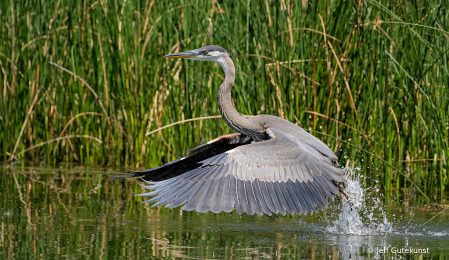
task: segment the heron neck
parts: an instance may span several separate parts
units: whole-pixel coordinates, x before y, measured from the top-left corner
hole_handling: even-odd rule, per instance
[[[217,62],[222,66],[225,73],[225,78],[219,89],[217,97],[218,99],[218,103],[221,115],[225,121],[234,131],[242,133],[250,136],[254,135],[251,133],[257,131],[252,125],[248,118],[238,112],[232,104],[231,91],[234,84],[235,78],[235,69],[234,65],[232,61],[229,57],[224,57]]]

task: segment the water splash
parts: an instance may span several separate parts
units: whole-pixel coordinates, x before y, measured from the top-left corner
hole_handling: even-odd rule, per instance
[[[336,220],[330,222],[326,229],[327,232],[335,234],[366,235],[387,235],[393,232],[393,224],[388,220],[380,200],[372,196],[366,196],[366,190],[361,187],[360,180],[354,175],[348,179],[346,186],[347,190],[352,196],[351,203],[352,201],[352,207],[349,203],[345,203]]]
[[[327,224],[324,228],[324,232],[339,235],[353,235],[370,236],[374,235],[387,236],[415,236],[444,237],[449,236],[449,226],[446,225],[440,226],[436,223],[432,225],[421,225],[425,221],[416,217],[414,209],[406,212],[402,212],[395,210],[387,216],[384,204],[382,202],[382,194],[379,193],[379,189],[375,187],[369,188],[363,188],[361,184],[363,180],[363,175],[358,175],[359,169],[355,169],[347,181],[346,188],[352,197],[351,202],[353,203],[352,207],[349,202],[345,201],[339,211],[335,212],[330,212],[323,219]],[[403,215],[407,212],[407,216]]]

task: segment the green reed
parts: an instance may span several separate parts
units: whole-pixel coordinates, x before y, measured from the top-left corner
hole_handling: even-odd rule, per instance
[[[117,1],[77,1],[27,1],[19,4],[1,3],[0,31],[2,42],[0,46],[0,160],[7,161],[15,154],[14,160],[29,160],[39,163],[56,164],[63,161],[109,165],[124,164],[132,168],[154,167],[178,157],[190,149],[230,130],[221,119],[200,120],[177,125],[145,137],[145,133],[180,120],[220,114],[215,97],[222,80],[222,69],[213,63],[162,59],[163,54],[196,48],[209,44],[217,44],[228,50],[235,58],[237,77],[233,95],[236,107],[241,113],[253,115],[262,113],[278,115],[298,124],[324,140],[338,155],[343,165],[355,163],[367,177],[365,185],[380,183],[387,193],[410,187],[420,188],[433,199],[441,199],[449,185],[447,160],[449,133],[448,55],[449,25],[446,1],[375,1],[254,1]],[[49,62],[53,62],[73,73],[63,71]],[[23,153],[27,149],[48,141],[52,141]],[[378,157],[396,167],[386,166]],[[350,147],[340,139],[355,145]],[[407,175],[399,174],[395,168]]]

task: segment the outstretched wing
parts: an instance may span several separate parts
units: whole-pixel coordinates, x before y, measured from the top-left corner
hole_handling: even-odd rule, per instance
[[[160,181],[172,178],[193,170],[201,166],[198,162],[222,153],[241,145],[248,144],[253,140],[245,134],[235,133],[231,134],[223,135],[217,138],[195,148],[189,151],[186,156],[173,161],[158,167],[143,171],[135,171],[132,175],[122,176],[126,178],[131,177],[139,177],[145,180],[156,181]]]
[[[156,196],[146,202],[160,201],[153,206],[168,204],[165,206],[170,208],[184,205],[182,209],[187,211],[194,210],[201,212],[211,211],[217,213],[223,211],[230,212],[235,208],[240,215],[244,212],[250,214],[293,213],[304,214],[313,212],[327,205],[327,199],[333,200],[334,194],[339,194],[339,189],[333,182],[344,182],[343,170],[330,165],[323,155],[305,142],[298,139],[275,128],[271,128],[266,130],[271,139],[264,141],[243,145],[200,161],[201,166],[170,179],[159,182],[148,182],[152,185],[142,187],[156,190],[139,196]]]

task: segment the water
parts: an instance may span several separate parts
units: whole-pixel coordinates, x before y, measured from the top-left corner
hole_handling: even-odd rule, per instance
[[[317,214],[304,216],[291,215],[257,216],[239,215],[234,212],[221,214],[188,212],[178,209],[150,208],[148,204],[140,204],[140,197],[133,197],[132,193],[141,193],[142,189],[133,181],[112,181],[109,177],[117,174],[111,168],[64,166],[58,169],[3,165],[0,170],[0,259],[141,259],[343,259],[406,259],[411,258],[434,259],[449,259],[449,209],[425,225],[421,225],[440,212],[440,207],[422,205],[420,195],[410,190],[402,191],[399,197],[385,198],[377,188],[362,189],[356,171],[347,186],[352,195],[353,206],[336,199],[327,210]],[[421,250],[421,253],[400,253],[404,249]]]
[[[337,219],[333,221],[328,225],[327,230],[330,233],[338,234],[361,235],[385,235],[392,234],[393,230],[392,224],[388,219],[380,201],[379,197],[366,197],[366,191],[361,186],[359,180],[353,178],[355,177],[350,175],[346,186],[349,193],[351,194],[350,203],[345,203],[340,212]],[[377,188],[376,191],[380,191]]]

